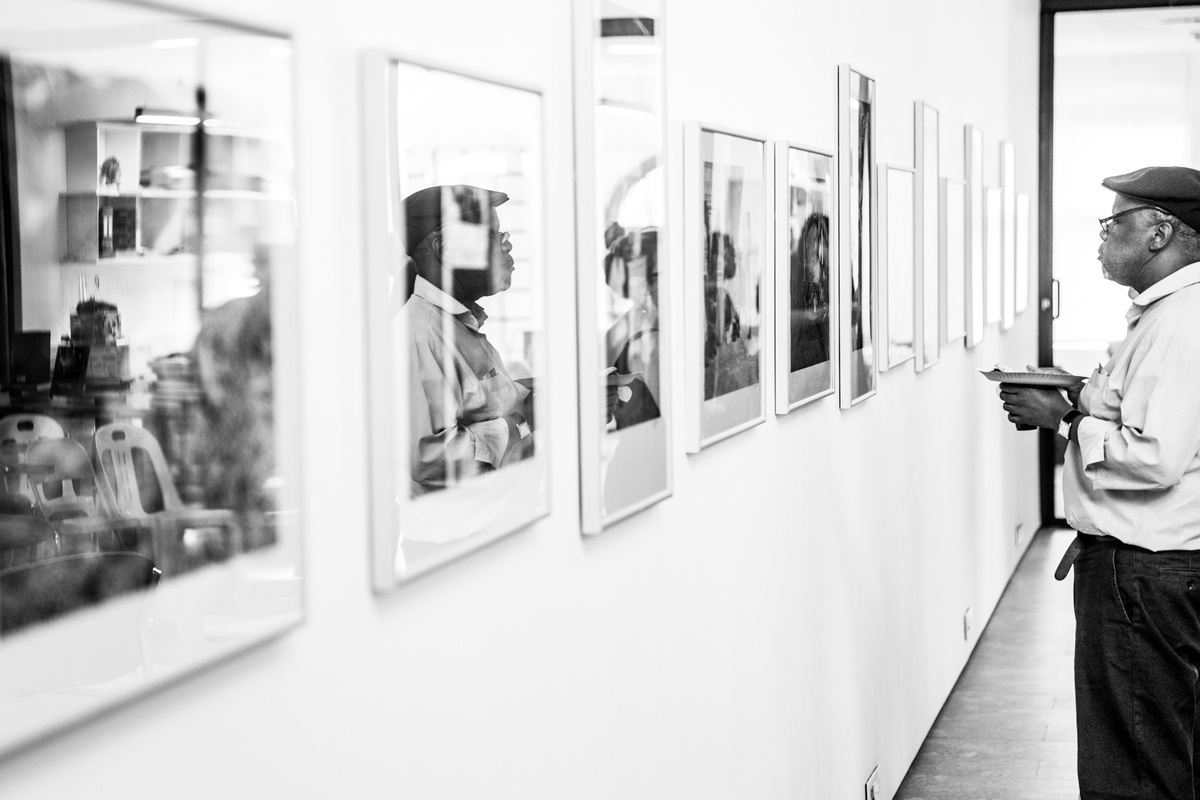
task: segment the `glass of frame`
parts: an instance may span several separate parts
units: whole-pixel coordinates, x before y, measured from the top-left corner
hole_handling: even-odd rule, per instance
[[[940,207],[941,224],[940,235],[941,293],[941,339],[944,344],[963,339],[966,329],[965,317],[967,292],[966,287],[966,223],[965,219],[966,185],[964,181],[951,178],[941,178]]]
[[[986,187],[984,194],[984,213],[985,227],[984,231],[986,320],[988,324],[1001,322],[1003,306],[1002,300],[1003,286],[1002,266],[1003,254],[1003,195],[1000,187]]]
[[[1015,310],[1018,315],[1027,310],[1029,297],[1031,243],[1030,236],[1030,197],[1026,194],[1017,194],[1015,201],[1016,212],[1015,247],[1016,268],[1015,285]]]
[[[977,126],[964,126],[964,157],[967,264],[966,269],[966,346],[973,347],[983,340],[988,320],[986,302],[984,232],[985,209],[984,204],[984,176],[983,133]]]
[[[299,519],[299,432],[291,45],[281,34],[160,9],[99,0],[45,0],[22,9],[20,29],[1,32],[3,103],[3,218],[13,223],[0,238],[2,275],[18,313],[0,313],[4,341],[43,340],[38,366],[48,385],[18,377],[5,352],[0,417],[7,509],[23,503],[30,513],[0,516],[0,753],[14,748],[282,633],[303,619],[303,579]],[[50,342],[80,367],[68,386],[50,376]]]
[[[767,146],[764,138],[728,129],[690,122],[685,128],[685,297],[687,450],[693,452],[765,421],[765,392],[763,386],[763,284],[768,242]]]
[[[879,294],[880,370],[892,369],[915,358],[914,329],[914,280],[915,266],[914,190],[915,177],[913,168],[880,165],[878,180],[879,203],[878,226],[879,270]]]
[[[1001,235],[1002,239],[1002,305],[1001,330],[1008,330],[1014,325],[1016,310],[1016,237],[1015,150],[1013,143],[1005,141],[1000,143],[1000,168],[1002,215]]]
[[[546,399],[538,390],[546,378],[542,181],[542,95],[535,89],[399,59],[374,51],[363,56],[366,144],[367,292],[374,586],[382,592],[519,529],[548,513]]]
[[[833,153],[780,141],[775,143],[776,365],[776,414],[783,414],[835,391],[832,349],[834,294],[831,265],[836,262],[832,229],[834,213],[834,162]]]
[[[915,131],[914,136],[917,249],[915,280],[915,368],[920,373],[939,361],[940,328],[939,189],[939,116],[938,110],[918,100],[914,106]]]
[[[844,64],[838,67],[838,291],[838,357],[839,371],[838,390],[840,407],[849,408],[873,395],[877,388],[877,370],[874,338],[877,318],[876,291],[877,270],[874,229],[876,208],[875,177],[875,81]]]
[[[576,3],[577,157],[579,277],[581,522],[583,533],[595,533],[671,495],[670,417],[669,277],[665,268],[665,217],[662,0],[627,2],[618,7],[606,0],[584,0]]]

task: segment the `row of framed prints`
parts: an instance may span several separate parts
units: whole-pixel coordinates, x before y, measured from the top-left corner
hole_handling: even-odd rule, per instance
[[[549,336],[578,335],[581,530],[594,535],[672,494],[672,389],[683,390],[683,443],[691,454],[765,421],[770,395],[778,415],[834,394],[847,410],[875,394],[879,373],[912,360],[919,372],[936,365],[941,345],[960,340],[974,347],[993,321],[1010,328],[1028,293],[1028,198],[1016,196],[1013,147],[1001,144],[1000,187],[984,187],[982,132],[966,127],[964,180],[941,175],[938,110],[918,101],[914,107],[914,166],[875,165],[875,81],[846,65],[839,66],[836,150],[811,147],[697,121],[683,126],[683,253],[669,261],[661,0],[639,0],[628,18],[603,17],[599,1],[575,19],[577,330],[549,330],[543,249],[542,98],[537,88],[377,52],[364,61],[368,211],[368,292],[372,445],[374,586],[384,592],[529,524],[549,512],[548,351]],[[684,338],[682,370],[669,362],[675,334]],[[672,294],[681,292],[682,320],[672,320]]]

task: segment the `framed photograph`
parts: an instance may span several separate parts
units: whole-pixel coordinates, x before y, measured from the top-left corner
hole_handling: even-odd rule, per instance
[[[1002,257],[1002,277],[1001,300],[1002,304],[1001,329],[1008,330],[1014,325],[1016,310],[1016,276],[1017,272],[1016,235],[1015,149],[1013,143],[1004,141],[1000,143],[1000,165],[1002,220],[1001,227]]]
[[[970,294],[967,288],[966,263],[967,259],[965,206],[966,202],[966,181],[950,178],[942,178],[940,194],[940,306],[941,342],[948,343],[962,340],[966,332],[966,299]]]
[[[833,343],[835,298],[831,264],[836,263],[835,247],[836,237],[832,234],[834,218],[834,158],[831,152],[780,141],[775,143],[775,225],[776,414],[783,414],[834,392]]]
[[[1003,195],[1000,187],[987,187],[984,196],[984,208],[985,228],[984,232],[986,321],[989,325],[1001,322],[1003,305],[1002,301],[1003,291],[1002,263],[1003,257]]]
[[[363,58],[367,240],[367,302],[374,587],[386,591],[524,527],[548,512],[548,447],[546,382],[542,98],[536,89],[372,51]]]
[[[879,203],[878,226],[879,270],[879,333],[880,371],[892,369],[915,358],[914,312],[915,234],[914,205],[915,177],[913,168],[880,165],[878,180]]]
[[[915,304],[914,313],[915,369],[920,372],[936,364],[939,359],[940,339],[940,309],[939,206],[939,113],[936,109],[918,100],[914,105],[914,137],[915,191],[916,267],[914,271]]]
[[[21,25],[3,36],[7,101],[0,110],[3,150],[20,158],[4,160],[4,207],[21,211],[1,243],[4,281],[26,288],[9,297],[18,313],[5,317],[9,338],[21,334],[14,322],[59,345],[57,355],[42,351],[35,374],[56,364],[51,384],[0,404],[4,513],[0,513],[0,753],[5,755],[131,698],[171,685],[190,673],[282,635],[304,618],[300,506],[300,414],[291,43],[283,34],[137,4],[44,0],[22,9]],[[80,31],[108,30],[120,19],[120,37],[63,36],[67,18]],[[167,29],[180,42],[168,51],[151,48]]]
[[[984,230],[985,225],[983,132],[978,127],[964,125],[964,155],[966,234],[966,331],[965,344],[972,348],[983,340],[987,323]]]
[[[875,350],[875,331],[877,320],[877,268],[874,231],[876,208],[875,176],[875,81],[845,64],[838,66],[838,176],[837,187],[838,209],[838,359],[839,371],[838,390],[840,406],[845,410],[874,395],[877,389],[877,368]]]
[[[687,450],[692,453],[765,421],[763,334],[764,275],[768,245],[768,185],[767,146],[764,138],[735,130],[691,122],[685,127],[685,298]]]
[[[581,521],[583,533],[594,534],[672,494],[671,448],[670,283],[666,264],[664,152],[662,0],[627,3],[618,17],[605,0],[583,0],[575,3],[576,138],[579,356]]]
[[[1015,202],[1016,207],[1015,254],[1016,261],[1015,290],[1015,310],[1018,315],[1028,309],[1030,285],[1030,261],[1031,257],[1030,220],[1030,198],[1028,194],[1018,193]]]

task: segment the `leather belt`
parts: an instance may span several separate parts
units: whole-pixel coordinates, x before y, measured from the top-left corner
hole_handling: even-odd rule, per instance
[[[1108,535],[1077,534],[1063,555],[1054,574],[1055,579],[1059,581],[1064,580],[1086,543],[1092,543],[1111,542],[1121,544],[1120,540]]]

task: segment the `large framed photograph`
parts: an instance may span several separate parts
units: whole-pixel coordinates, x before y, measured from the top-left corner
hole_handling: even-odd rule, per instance
[[[692,122],[685,128],[685,298],[687,450],[694,452],[765,421],[763,325],[765,260],[768,251],[768,189],[767,144],[764,138],[736,130]]]
[[[970,293],[967,288],[966,207],[966,181],[952,178],[942,178],[940,194],[940,306],[941,342],[948,343],[962,340],[966,332],[966,299]]]
[[[595,534],[672,494],[671,448],[670,281],[666,266],[663,83],[663,0],[639,0],[617,7],[605,0],[580,0],[575,3],[576,128],[579,374],[581,521],[583,533]]]
[[[784,414],[834,392],[833,344],[835,297],[831,265],[836,263],[834,224],[834,158],[831,152],[781,141],[775,143],[775,228],[776,414]]]
[[[940,269],[939,246],[939,113],[936,109],[921,101],[914,103],[914,131],[916,262],[914,273],[915,304],[914,313],[915,368],[920,373],[938,362],[940,348]]]
[[[838,390],[840,407],[849,408],[872,396],[877,390],[877,368],[875,346],[877,268],[874,230],[876,209],[875,172],[875,81],[842,63],[838,68],[838,174],[837,187],[838,209]]]
[[[985,256],[984,231],[985,224],[983,131],[976,126],[964,126],[964,170],[966,185],[966,250],[967,254],[966,277],[966,330],[965,345],[973,348],[983,340],[988,320],[986,301]]]
[[[914,254],[914,169],[880,164],[878,179],[879,204],[878,225],[879,271],[879,335],[880,371],[890,370],[915,358],[914,326],[915,271]]]
[[[984,194],[984,218],[985,222],[984,235],[986,320],[989,325],[1001,322],[1003,310],[1003,195],[1000,187],[986,187]]]
[[[374,587],[384,592],[515,531],[548,513],[546,404],[545,281],[543,259],[542,96],[537,89],[371,51],[363,57],[367,247],[367,302],[373,569]]]
[[[1008,330],[1015,324],[1016,306],[1016,282],[1017,278],[1016,231],[1015,148],[1012,142],[1002,141],[1000,145],[1000,180],[1002,215],[1001,229],[1002,249],[1002,296],[1001,329]]]
[[[1018,315],[1028,309],[1030,286],[1031,239],[1030,234],[1030,198],[1028,194],[1018,193],[1015,200],[1016,208],[1015,252],[1016,264],[1015,289],[1015,310]]]
[[[0,754],[6,754],[134,696],[172,684],[189,673],[278,636],[302,622],[304,614],[300,519],[298,334],[291,44],[286,35],[138,4],[44,0],[22,7],[20,24],[0,34],[6,103],[0,104],[4,225],[0,271],[7,298],[0,322],[7,345],[0,352],[0,646]],[[154,48],[166,30],[176,39],[170,48]]]

